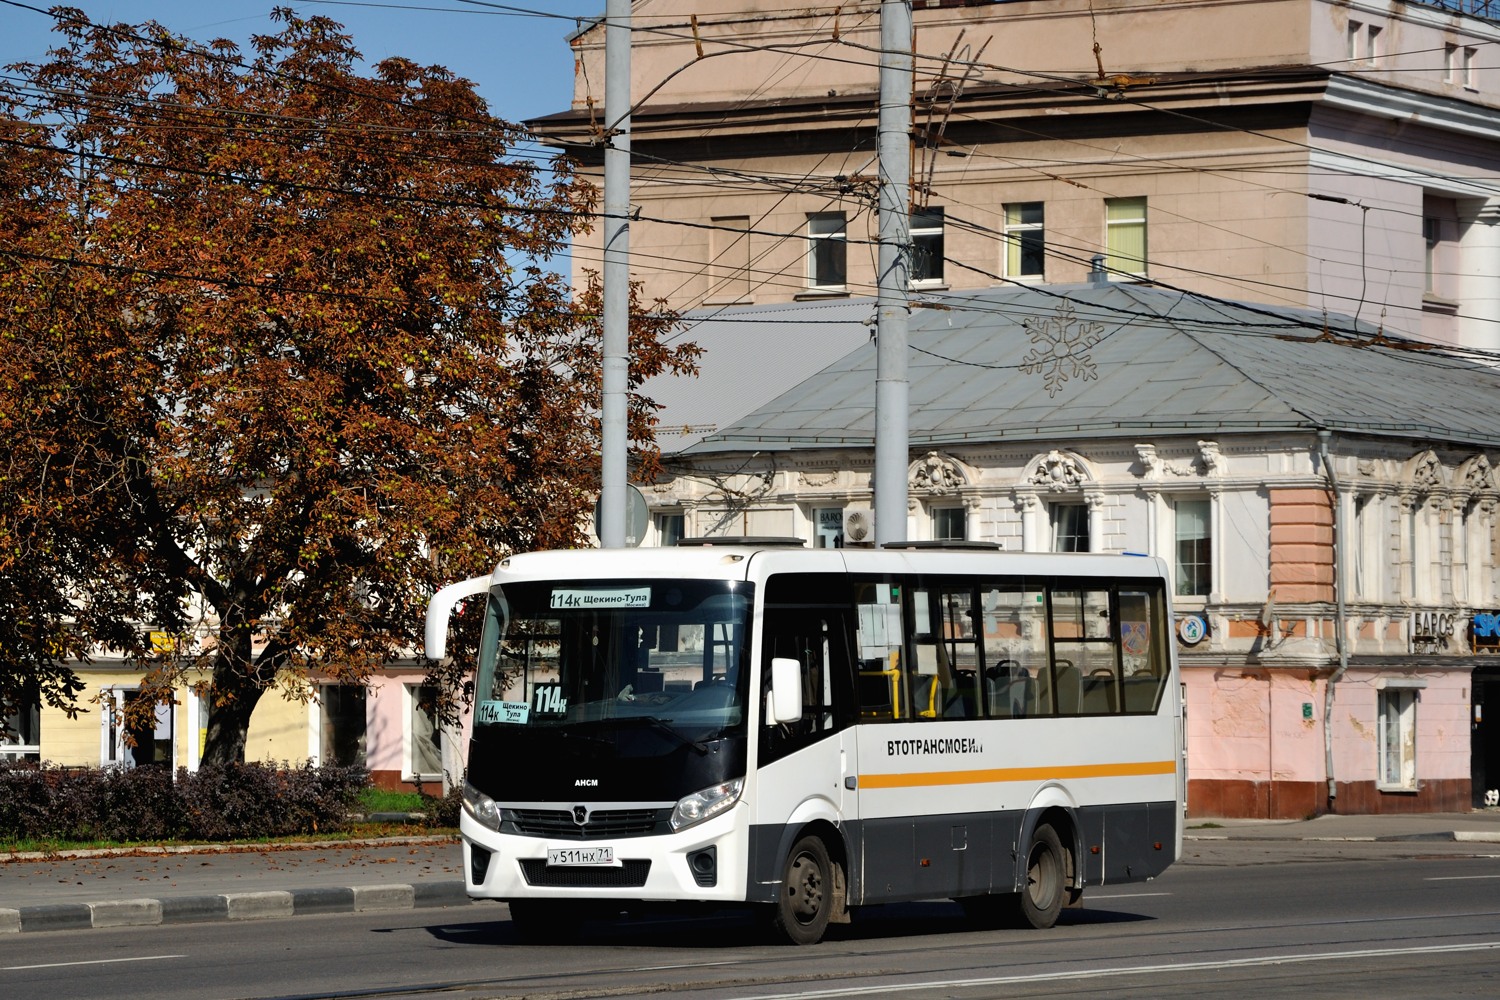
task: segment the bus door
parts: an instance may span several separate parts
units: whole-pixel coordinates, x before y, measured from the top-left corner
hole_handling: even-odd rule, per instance
[[[847,577],[785,574],[771,577],[767,586],[767,602],[763,616],[762,688],[769,692],[770,661],[778,657],[795,659],[801,667],[803,716],[796,722],[761,726],[757,756],[760,777],[756,822],[767,828],[792,822],[794,818],[816,816],[838,826],[847,835],[858,828],[857,765],[849,708],[853,687],[848,605],[832,604],[847,587]]]

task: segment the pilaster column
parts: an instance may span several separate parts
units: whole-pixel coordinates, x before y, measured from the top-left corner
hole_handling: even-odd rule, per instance
[[[1022,528],[1022,550],[1028,552],[1043,551],[1043,546],[1039,546],[1038,523],[1041,513],[1041,502],[1035,494],[1024,494],[1017,497],[1015,503],[1021,514]]]
[[[1479,207],[1461,228],[1457,291],[1461,305],[1457,321],[1460,344],[1465,347],[1488,350],[1500,350],[1500,198],[1476,203]]]
[[[1105,551],[1103,536],[1104,519],[1103,515],[1104,507],[1104,496],[1097,494],[1085,495],[1085,502],[1088,508],[1089,528],[1089,550],[1096,553]]]
[[[965,538],[971,540],[983,540],[981,534],[981,523],[980,512],[982,508],[982,499],[972,497],[965,500],[964,504],[965,514]]]

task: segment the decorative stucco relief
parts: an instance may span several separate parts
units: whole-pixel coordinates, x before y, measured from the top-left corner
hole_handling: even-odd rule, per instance
[[[909,486],[912,491],[940,496],[952,494],[971,481],[967,471],[958,461],[947,455],[933,451],[909,466]]]
[[[1442,464],[1434,452],[1430,449],[1416,455],[1409,459],[1403,473],[1404,484],[1420,492],[1426,492],[1443,487],[1445,483]]]
[[[839,479],[839,471],[826,471],[822,472],[798,472],[799,484],[804,487],[821,488],[835,485]]]
[[[1025,477],[1025,484],[1055,492],[1080,489],[1095,478],[1086,461],[1076,454],[1055,450],[1033,460]]]
[[[1200,452],[1200,459],[1202,463],[1203,475],[1211,477],[1219,477],[1225,475],[1227,471],[1227,460],[1223,454],[1217,441],[1204,440],[1197,442]]]
[[[1471,495],[1494,491],[1496,486],[1493,470],[1487,456],[1479,454],[1466,460],[1460,465],[1457,479],[1464,491]]]
[[[1151,444],[1136,444],[1135,449],[1138,463],[1141,468],[1141,479],[1156,480],[1166,476],[1185,477],[1203,476],[1220,477],[1227,472],[1227,459],[1223,456],[1218,443],[1214,441],[1198,441],[1199,455],[1195,462],[1187,464],[1168,462],[1159,455],[1156,446]]]

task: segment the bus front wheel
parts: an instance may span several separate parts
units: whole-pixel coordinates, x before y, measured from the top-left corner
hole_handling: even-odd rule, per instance
[[[1054,927],[1061,911],[1066,893],[1064,855],[1059,837],[1050,825],[1043,824],[1035,831],[1027,856],[1025,883],[1020,894],[1020,915],[1025,924],[1038,929]]]
[[[817,836],[805,836],[794,845],[788,856],[781,890],[774,911],[773,924],[776,931],[787,940],[798,945],[813,944],[821,939],[830,920],[834,899],[834,882],[831,862],[825,844]]]

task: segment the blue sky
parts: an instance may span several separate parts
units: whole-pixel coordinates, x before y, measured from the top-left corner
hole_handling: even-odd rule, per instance
[[[368,62],[401,55],[424,65],[439,64],[474,81],[497,116],[514,121],[568,109],[572,97],[573,59],[565,39],[575,28],[575,18],[601,15],[606,0],[519,0],[514,4],[469,4],[459,0],[389,0],[385,2],[293,2],[289,0],[65,0],[97,22],[135,24],[154,19],[176,33],[203,42],[223,36],[245,47],[250,35],[274,31],[269,15],[273,6],[290,6],[304,16],[325,15],[344,24]],[[22,61],[40,61],[55,42],[50,16],[0,2],[0,66]],[[26,0],[29,7],[46,9],[52,0]]]

